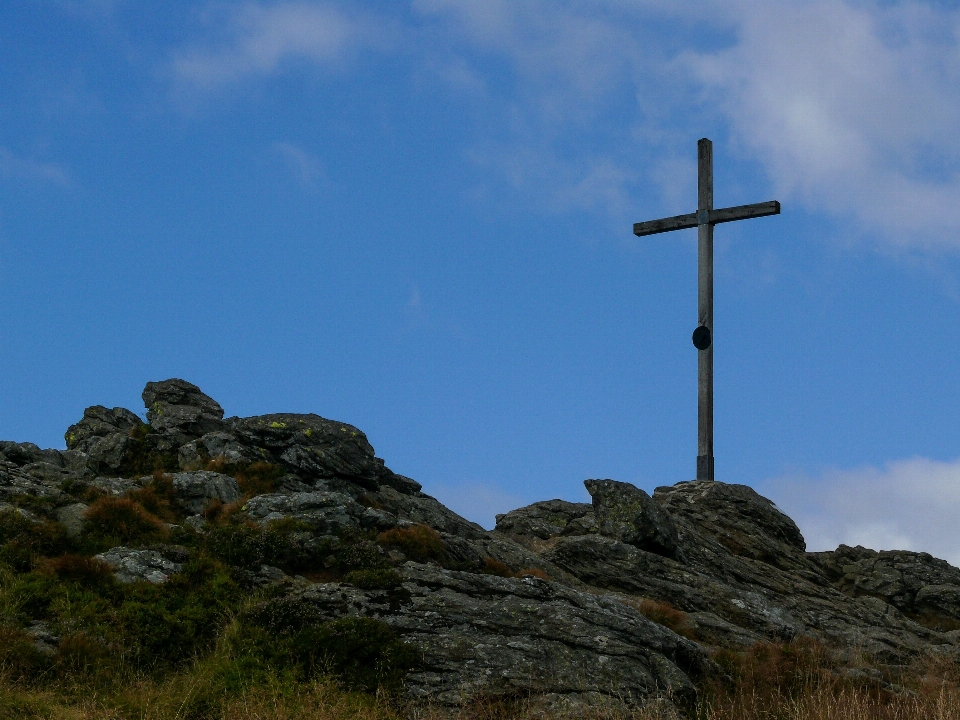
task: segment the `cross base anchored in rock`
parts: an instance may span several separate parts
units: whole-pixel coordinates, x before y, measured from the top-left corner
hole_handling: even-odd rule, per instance
[[[713,177],[712,142],[704,137],[698,141],[698,211],[694,213],[634,224],[633,231],[635,235],[642,236],[694,227],[698,227],[698,325],[693,334],[693,343],[698,351],[698,452],[696,474],[697,480],[714,481],[713,414],[713,226],[720,223],[779,214],[781,205],[776,201],[719,209],[713,209]]]

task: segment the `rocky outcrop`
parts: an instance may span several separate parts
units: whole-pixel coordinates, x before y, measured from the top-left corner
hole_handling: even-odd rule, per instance
[[[214,501],[224,504],[234,503],[240,499],[241,495],[237,481],[232,477],[220,473],[207,471],[175,473],[172,477],[172,484],[176,501],[191,514],[200,514]]]
[[[423,666],[407,675],[408,694],[413,698],[441,704],[460,704],[479,695],[549,693],[568,695],[596,692],[635,703],[654,694],[689,702],[696,696],[694,682],[713,666],[702,647],[654,623],[630,607],[613,600],[532,577],[516,579],[445,570],[436,566],[407,563],[401,570],[402,583],[395,589],[365,590],[337,583],[312,585],[296,591],[296,597],[315,607],[318,622],[352,615],[378,619],[389,624],[422,652]]]
[[[906,614],[952,630],[960,629],[960,570],[926,553],[903,551],[875,551],[858,546],[854,548],[841,544],[836,551],[809,553],[810,558],[838,590],[853,598],[877,598]]]
[[[586,480],[585,486],[591,495],[599,533],[657,554],[672,557],[676,554],[679,542],[676,526],[670,515],[662,510],[647,493],[629,484],[610,480]]]
[[[266,494],[254,497],[243,506],[244,513],[252,520],[261,524],[287,519],[293,519],[309,527],[318,535],[335,536],[346,531],[369,530],[385,530],[397,525],[397,520],[376,510],[362,506],[350,496],[334,492],[300,492],[291,494],[283,493]]]
[[[202,392],[197,386],[179,379],[172,379],[167,381],[147,383],[142,395],[143,402],[147,410],[147,420],[154,431],[161,434],[177,436],[181,438],[197,438],[211,432],[222,430],[224,426],[223,419],[224,411],[217,402]]]
[[[551,500],[539,502],[496,516],[496,531],[517,541],[526,544],[534,543],[565,535],[583,535],[597,532],[597,521],[591,504],[583,503],[574,503],[562,500]]]
[[[960,570],[923,553],[881,552],[843,546],[829,553],[807,553],[799,528],[772,503],[744,485],[692,482],[657,488],[654,494],[615,480],[587,480],[591,504],[549,499],[500,515],[492,533],[450,511],[412,480],[389,470],[357,427],[311,414],[277,414],[225,419],[220,405],[191,383],[175,379],[148,384],[143,394],[147,423],[125,408],[90,407],[66,433],[67,450],[43,450],[29,443],[0,442],[0,512],[27,523],[58,523],[64,537],[84,540],[93,503],[124,505],[113,498],[139,498],[167,514],[149,521],[154,544],[179,534],[210,546],[250,591],[270,586],[271,601],[309,608],[311,623],[359,616],[387,623],[423,660],[405,676],[409,698],[453,705],[484,694],[538,694],[561,706],[611,701],[636,705],[655,695],[687,702],[703,674],[717,671],[708,658],[717,648],[743,648],[759,642],[815,637],[839,649],[853,648],[883,663],[899,663],[912,654],[929,651],[957,655],[960,642]],[[96,555],[123,582],[164,583],[183,569],[190,553],[180,546],[127,544]],[[684,638],[641,614],[650,602],[683,617]]]

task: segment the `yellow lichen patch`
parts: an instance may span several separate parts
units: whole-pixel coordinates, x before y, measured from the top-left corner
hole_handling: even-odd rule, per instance
[[[274,429],[281,429],[286,427],[286,423],[278,422],[275,421],[270,423],[270,427]]]

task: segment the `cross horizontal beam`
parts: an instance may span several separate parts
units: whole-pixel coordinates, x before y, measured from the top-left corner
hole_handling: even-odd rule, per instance
[[[638,236],[645,236],[670,231],[697,227],[700,223],[701,214],[706,214],[706,224],[713,225],[738,220],[775,215],[780,213],[780,204],[777,200],[761,203],[711,210],[702,210],[697,213],[691,213],[657,220],[635,223],[633,227],[634,234]]]

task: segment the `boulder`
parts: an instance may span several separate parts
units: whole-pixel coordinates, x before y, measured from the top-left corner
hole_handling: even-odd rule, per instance
[[[98,405],[86,408],[80,421],[69,427],[64,436],[68,449],[81,451],[89,454],[91,448],[103,438],[113,435],[129,437],[131,432],[143,424],[142,420],[134,413],[124,408],[116,407],[111,410],[103,406]]]
[[[73,453],[76,457],[62,459],[65,465],[79,471],[80,460],[93,471],[103,474],[121,474],[128,462],[129,457],[137,452],[141,431],[146,429],[141,419],[128,409],[118,407],[111,409],[99,405],[86,408],[80,422],[70,426],[64,435],[69,453]]]
[[[205,394],[195,385],[180,379],[171,379],[158,382],[148,382],[142,394],[143,401],[147,410],[147,418],[152,429],[158,433],[177,436],[185,439],[198,438],[208,433],[224,430],[223,410],[217,402]]]
[[[0,461],[0,500],[17,498],[19,496],[30,496],[40,498],[46,498],[57,501],[64,495],[57,485],[24,471],[21,467],[17,467],[14,463],[4,459]]]
[[[599,533],[649,551],[670,557],[675,556],[678,546],[677,529],[671,517],[644,491],[630,484],[611,480],[588,480],[584,483],[593,500],[593,507]]]
[[[119,582],[126,583],[145,581],[155,584],[162,584],[168,581],[170,575],[180,571],[182,567],[182,563],[175,562],[166,558],[158,551],[146,549],[135,549],[120,546],[96,555],[95,559],[99,560],[114,568],[116,578]]]
[[[559,536],[588,534],[597,532],[597,523],[592,504],[585,503],[574,503],[558,499],[538,502],[497,516],[495,530],[519,541],[546,540]]]
[[[178,503],[188,511],[193,514],[201,513],[212,501],[218,501],[224,504],[228,504],[238,501],[241,496],[237,481],[233,478],[220,473],[207,471],[175,473],[172,477],[175,497]]]
[[[342,478],[366,490],[377,490],[380,485],[380,479],[393,474],[384,468],[383,461],[376,457],[364,433],[351,425],[325,419],[315,414],[273,414],[239,419],[231,424],[231,433],[244,445],[255,450],[262,459],[288,468],[302,477],[312,479]]]
[[[62,487],[68,482],[82,480],[92,475],[88,465],[89,458],[85,453],[75,450],[60,451],[53,449],[42,450],[33,443],[0,442],[0,486],[10,483],[12,494],[26,494],[44,497],[57,497]],[[12,486],[20,485],[24,491],[19,493]],[[5,473],[9,478],[5,484],[4,480]],[[0,489],[0,495],[5,493]]]
[[[683,518],[695,525],[700,533],[712,536],[735,555],[775,562],[785,555],[793,555],[806,549],[805,542],[796,524],[770,501],[748,486],[706,481],[691,481],[655,489],[653,498],[674,518]]]
[[[380,511],[362,506],[349,496],[340,493],[316,491],[290,494],[278,493],[256,496],[243,505],[243,510],[249,518],[261,524],[284,519],[299,520],[319,535],[334,535],[345,530],[383,530],[396,526],[396,518]]]
[[[33,523],[39,522],[39,518],[32,512],[6,502],[0,502],[0,514],[8,513],[12,513],[17,515],[21,518]]]
[[[65,528],[68,537],[75,538],[80,536],[83,528],[84,512],[88,509],[88,505],[81,503],[73,503],[57,509],[56,518]]]

